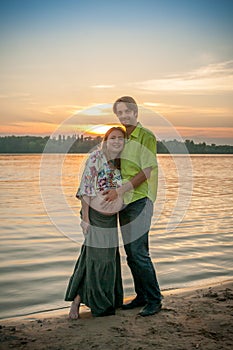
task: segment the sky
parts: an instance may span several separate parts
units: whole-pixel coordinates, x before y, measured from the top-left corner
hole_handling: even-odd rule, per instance
[[[112,104],[119,96],[132,95],[140,106],[139,120],[162,138],[171,138],[178,133],[183,139],[191,139],[197,142],[224,144],[233,144],[233,0],[120,0],[116,1],[102,0],[0,0],[0,120],[0,135],[47,135],[68,130],[68,124],[74,133],[84,132],[101,124],[109,124],[118,122],[111,109]],[[162,130],[165,124],[170,126],[172,132],[163,134]]]

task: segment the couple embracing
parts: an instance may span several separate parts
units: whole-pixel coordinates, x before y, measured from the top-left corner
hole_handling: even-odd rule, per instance
[[[65,297],[65,301],[72,301],[70,310],[69,317],[76,320],[79,316],[79,307],[81,302],[90,308],[94,317],[114,315],[117,307],[127,310],[142,306],[139,316],[150,316],[160,311],[162,298],[154,267],[149,254],[148,236],[153,212],[153,203],[156,199],[158,176],[158,169],[156,157],[156,140],[152,132],[146,129],[137,121],[138,113],[138,107],[133,97],[125,96],[117,99],[113,106],[113,110],[123,127],[114,127],[108,130],[104,137],[101,149],[96,150],[91,153],[86,163],[78,191],[76,196],[81,200],[81,225],[85,238],[81,251],[68,285]],[[120,224],[122,237],[127,258],[127,262],[132,274],[136,296],[129,304],[123,304],[123,292],[117,227],[118,217]]]

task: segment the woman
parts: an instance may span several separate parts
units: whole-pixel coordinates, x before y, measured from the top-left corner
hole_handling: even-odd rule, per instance
[[[106,316],[115,314],[115,308],[120,307],[123,302],[123,292],[121,275],[120,258],[118,246],[117,219],[117,212],[121,209],[123,201],[119,199],[113,203],[106,204],[101,194],[104,190],[121,186],[120,161],[119,155],[123,148],[126,135],[124,129],[120,127],[111,127],[104,136],[102,148],[91,153],[86,163],[78,191],[76,196],[81,200],[81,225],[85,238],[80,255],[76,264],[73,274],[70,279],[65,298],[66,301],[72,301],[69,317],[76,320],[79,316],[79,308],[81,302],[90,307],[93,316]]]

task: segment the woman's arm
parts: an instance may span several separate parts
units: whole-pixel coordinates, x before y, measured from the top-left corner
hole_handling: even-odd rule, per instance
[[[90,227],[89,215],[90,197],[83,195],[81,198],[82,215],[81,226],[84,235],[88,233],[89,225]]]
[[[133,177],[127,182],[120,187],[116,189],[107,190],[102,193],[105,195],[105,201],[110,202],[114,200],[119,196],[123,196],[124,194],[125,193],[136,188],[149,178],[151,173],[152,167],[149,167],[142,170],[137,174]]]

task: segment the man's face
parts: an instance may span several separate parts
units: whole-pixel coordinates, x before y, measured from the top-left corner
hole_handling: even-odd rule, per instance
[[[116,107],[116,113],[118,118],[122,125],[126,126],[124,127],[131,126],[136,126],[137,124],[137,116],[135,112],[131,109],[130,110],[124,102],[119,102]]]

